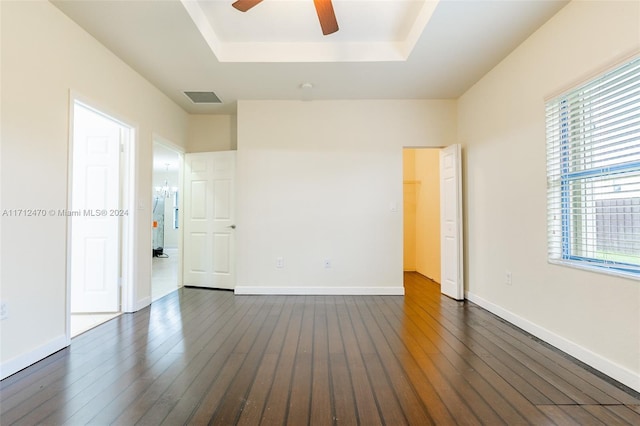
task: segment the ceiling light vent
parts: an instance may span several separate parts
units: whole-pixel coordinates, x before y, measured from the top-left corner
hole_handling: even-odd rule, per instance
[[[184,94],[195,104],[221,104],[222,102],[218,96],[214,92],[194,91],[185,91]]]

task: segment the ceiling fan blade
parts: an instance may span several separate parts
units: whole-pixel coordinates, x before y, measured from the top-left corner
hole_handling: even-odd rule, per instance
[[[331,0],[314,0],[315,6],[322,30],[323,34],[326,35],[331,34],[335,32],[339,29],[336,17]]]
[[[263,0],[237,0],[231,5],[235,8],[240,11],[245,12],[252,8],[261,2]]]

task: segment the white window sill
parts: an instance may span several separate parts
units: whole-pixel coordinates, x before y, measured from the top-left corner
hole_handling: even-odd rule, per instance
[[[548,259],[548,263],[552,264],[570,267],[575,269],[579,269],[591,272],[620,277],[640,281],[640,273],[637,274],[628,272],[621,271],[613,269],[586,264],[578,261],[564,260]]]

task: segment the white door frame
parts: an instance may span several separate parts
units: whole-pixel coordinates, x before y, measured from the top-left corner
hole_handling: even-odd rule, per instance
[[[121,228],[121,253],[120,312],[135,312],[136,293],[134,276],[136,272],[135,261],[136,244],[135,237],[136,207],[135,209],[136,143],[138,131],[137,126],[130,124],[106,108],[72,90],[69,97],[68,164],[67,197],[66,209],[71,212],[72,206],[73,187],[72,182],[73,177],[74,117],[74,107],[77,102],[118,123],[129,130],[123,140],[121,171],[122,204],[121,208],[128,211],[128,215],[122,217]],[[71,317],[71,257],[72,217],[67,217],[66,278],[66,334],[67,346],[71,341],[70,321]]]
[[[185,152],[184,148],[153,132],[152,139],[152,144],[155,145],[156,143],[162,145],[166,148],[176,152],[179,158],[178,185],[178,243],[178,256],[177,287],[183,287],[183,252],[184,224],[183,220],[184,216],[184,162]],[[150,208],[150,214],[149,223],[153,222],[153,212]],[[153,244],[153,231],[149,245],[150,249]],[[150,258],[151,270],[153,270],[153,258]],[[151,283],[151,295],[153,299],[153,281]],[[153,168],[152,166],[151,182],[153,182]],[[151,280],[153,280],[153,272],[152,273]]]

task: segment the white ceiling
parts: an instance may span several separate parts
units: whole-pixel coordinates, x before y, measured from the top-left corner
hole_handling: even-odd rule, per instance
[[[442,0],[438,2],[411,0],[333,0],[340,31],[328,36],[322,36],[311,0],[266,0],[244,14],[230,7],[233,0],[184,0],[162,0],[133,1],[125,0],[51,0],[56,6],[188,112],[230,114],[236,111],[237,100],[286,99],[430,99],[457,98],[569,1],[563,0]],[[195,105],[184,95],[183,91],[214,91],[222,101],[221,105]],[[395,56],[370,57],[373,46],[359,48],[362,43],[396,43],[381,52],[395,49]],[[330,53],[329,58],[308,53],[313,43]],[[268,47],[269,42],[288,46],[290,51]],[[305,81],[314,84],[311,90],[300,89]],[[242,54],[260,53],[258,60]]]

